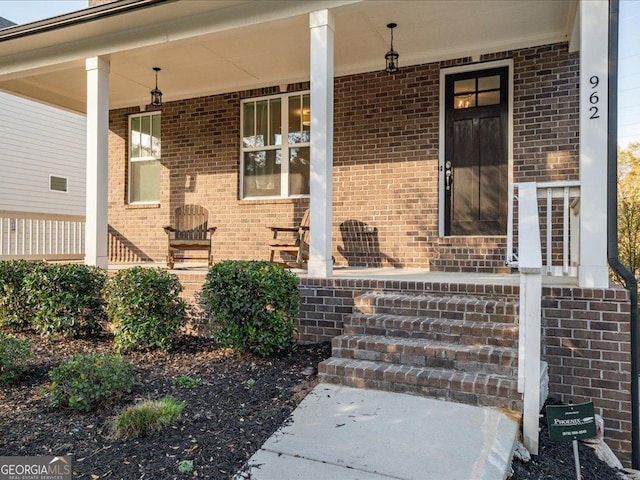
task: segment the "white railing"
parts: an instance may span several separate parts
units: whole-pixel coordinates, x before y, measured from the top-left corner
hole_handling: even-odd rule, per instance
[[[538,455],[539,429],[539,414],[541,406],[540,390],[541,356],[541,308],[542,286],[542,256],[540,236],[540,222],[538,212],[538,197],[535,183],[521,183],[519,189],[518,222],[521,254],[519,258],[520,284],[519,324],[518,389],[523,395],[523,438],[525,447],[534,455]]]
[[[18,259],[54,261],[59,260],[83,260],[84,254],[85,217],[81,216],[19,212],[4,211],[0,210],[0,260]]]
[[[580,205],[580,181],[559,181],[557,182],[545,182],[535,184],[537,201],[540,214],[540,226],[543,234],[541,238],[543,255],[543,274],[557,276],[577,276],[577,269],[579,261],[579,227]],[[507,264],[513,267],[517,267],[523,252],[523,245],[519,240],[522,236],[520,229],[515,230],[514,220],[519,202],[521,187],[530,183],[515,183],[509,186],[509,203],[507,241]]]

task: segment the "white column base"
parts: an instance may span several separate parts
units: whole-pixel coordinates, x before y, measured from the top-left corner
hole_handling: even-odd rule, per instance
[[[315,259],[310,257],[308,264],[308,276],[311,278],[327,278],[333,275],[333,263],[331,260],[327,261],[319,258]]]
[[[578,283],[580,287],[587,288],[606,288],[610,287],[608,267],[598,266],[580,265],[578,268]]]

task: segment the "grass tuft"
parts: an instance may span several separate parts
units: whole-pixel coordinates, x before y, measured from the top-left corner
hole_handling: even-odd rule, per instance
[[[134,438],[149,434],[160,430],[174,423],[178,418],[186,406],[186,402],[176,400],[170,397],[166,397],[159,400],[148,400],[129,407],[113,419],[112,433],[115,438]]]

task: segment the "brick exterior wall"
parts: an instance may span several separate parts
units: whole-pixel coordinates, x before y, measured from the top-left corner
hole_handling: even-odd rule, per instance
[[[566,402],[594,401],[595,410],[605,418],[606,442],[616,453],[625,465],[630,465],[631,453],[631,358],[630,311],[629,296],[627,290],[617,289],[545,288],[543,292],[542,308],[543,336],[543,359],[549,363],[550,393]]]
[[[335,80],[334,193],[333,243],[336,265],[414,267],[429,267],[434,270],[453,270],[494,272],[504,268],[504,237],[438,238],[439,69],[471,62],[471,58],[403,68],[397,75],[376,72],[342,77]],[[219,226],[214,238],[214,259],[267,259],[268,225],[290,225],[299,220],[308,203],[308,199],[251,201],[238,200],[240,99],[279,92],[278,86],[272,88],[170,102],[162,106],[162,165],[160,206],[151,207],[127,206],[127,118],[139,108],[115,110],[110,115],[109,211],[111,262],[163,261],[166,254],[166,239],[161,227],[171,222],[171,211],[185,203],[200,204],[210,211],[212,224]],[[514,181],[534,178],[540,181],[578,179],[578,55],[568,53],[566,43],[485,56],[482,60],[514,58]],[[308,84],[288,85],[288,91],[308,90]]]

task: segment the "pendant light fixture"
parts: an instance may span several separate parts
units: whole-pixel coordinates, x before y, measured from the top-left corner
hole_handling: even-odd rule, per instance
[[[151,96],[151,106],[158,107],[162,106],[162,92],[158,88],[158,72],[162,69],[159,67],[152,67],[155,72],[155,88],[150,92]]]
[[[397,27],[397,23],[390,23],[386,25],[391,31],[391,36],[390,49],[385,55],[386,66],[385,71],[389,73],[394,73],[398,71],[398,64],[399,54],[394,50],[393,45],[393,29]]]

